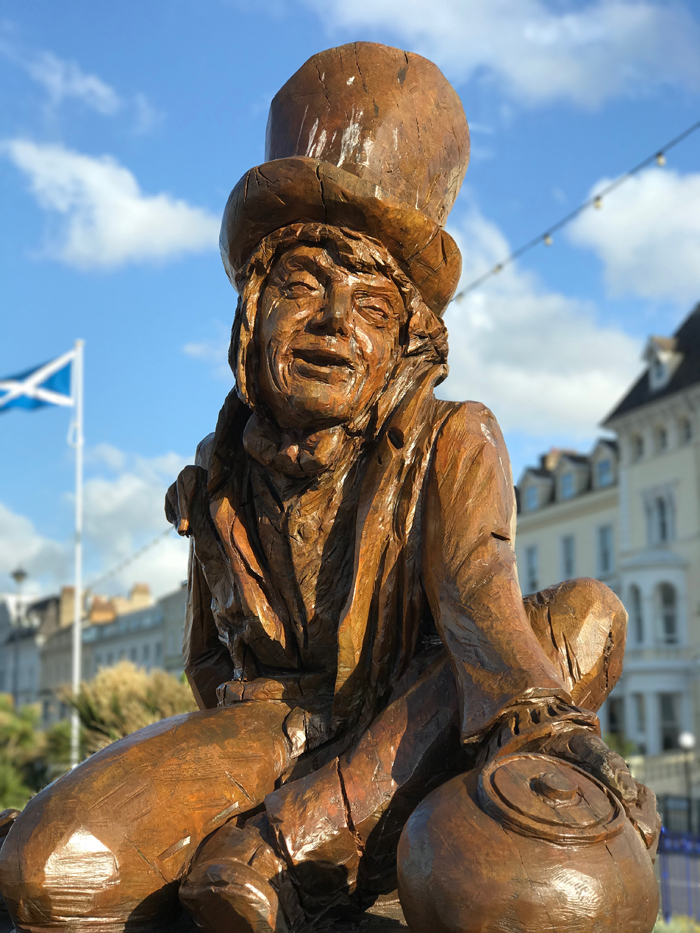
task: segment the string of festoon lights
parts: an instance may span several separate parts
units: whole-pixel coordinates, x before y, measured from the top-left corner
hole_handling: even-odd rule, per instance
[[[553,246],[553,235],[572,221],[583,212],[591,208],[602,209],[605,197],[624,184],[644,168],[654,163],[662,167],[666,164],[666,153],[679,144],[700,128],[700,120],[648,156],[638,164],[620,176],[541,233],[518,248],[459,291],[452,300],[460,301],[469,293],[478,288],[492,277],[497,275],[507,266],[537,245]],[[94,592],[95,588],[123,571],[152,548],[160,544],[175,530],[168,528],[106,572],[91,581],[87,588]]]
[[[125,569],[151,549],[164,541],[174,530],[175,528],[169,527],[106,572],[91,581],[87,584],[86,589],[94,592],[95,587],[99,586]]]
[[[601,210],[606,197],[633,177],[643,169],[654,163],[662,168],[666,163],[666,153],[679,144],[700,128],[700,120],[690,126],[677,136],[656,150],[642,161],[610,183],[555,223],[551,225],[542,233],[523,244],[471,282],[456,294],[453,301],[460,301],[469,293],[480,287],[489,279],[499,274],[502,270],[524,254],[539,245],[552,246],[554,242],[554,234],[570,223],[583,212],[591,208]]]

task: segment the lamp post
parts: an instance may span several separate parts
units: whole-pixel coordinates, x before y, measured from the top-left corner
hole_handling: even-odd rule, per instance
[[[18,707],[19,695],[19,648],[20,634],[24,617],[22,601],[22,585],[27,577],[27,573],[23,568],[19,567],[10,573],[17,587],[17,610],[15,616],[15,625],[13,653],[13,663],[12,692],[15,709]]]
[[[693,828],[692,811],[692,778],[691,769],[694,757],[694,748],[696,743],[696,739],[693,733],[687,732],[682,732],[678,737],[678,743],[681,749],[686,753],[684,762],[687,806],[687,829],[690,834]]]

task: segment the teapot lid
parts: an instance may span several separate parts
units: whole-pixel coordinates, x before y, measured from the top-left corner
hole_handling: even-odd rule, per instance
[[[491,762],[486,766],[479,777],[478,794],[479,803],[484,810],[519,833],[560,843],[581,845],[598,843],[618,834],[624,827],[625,815],[618,799],[602,783],[573,764],[545,755],[532,753],[507,756]]]

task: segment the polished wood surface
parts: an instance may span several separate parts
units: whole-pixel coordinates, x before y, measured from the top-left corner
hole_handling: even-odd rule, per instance
[[[438,401],[433,390],[447,375],[447,334],[441,316],[459,281],[460,252],[443,227],[467,168],[468,130],[460,100],[435,65],[418,56],[372,43],[355,43],[312,56],[271,103],[266,162],[245,174],[226,203],[221,242],[224,265],[239,294],[228,358],[236,381],[215,426],[166,495],[166,518],[192,542],[184,666],[201,710],[146,728],[101,751],[33,799],[21,815],[7,814],[0,858],[0,888],[20,933],[202,930],[206,933],[401,928],[403,914],[412,933],[649,932],[657,911],[652,864],[659,828],[654,797],[601,740],[596,712],[620,677],[627,617],[618,598],[598,580],[574,580],[522,600],[514,557],[515,499],[507,451],[494,415],[480,403]]]

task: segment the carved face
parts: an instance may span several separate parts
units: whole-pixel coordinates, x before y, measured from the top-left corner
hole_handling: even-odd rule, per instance
[[[258,320],[259,394],[281,425],[298,428],[321,427],[350,421],[367,407],[387,383],[399,354],[399,334],[405,312],[403,300],[397,286],[382,274],[354,271],[336,263],[323,246],[301,245],[286,251],[275,263],[262,296]]]

